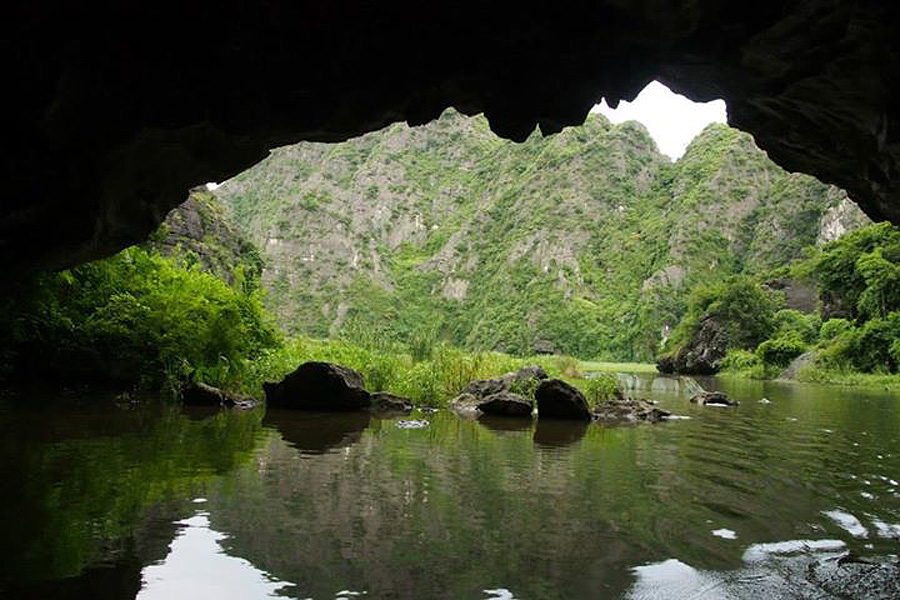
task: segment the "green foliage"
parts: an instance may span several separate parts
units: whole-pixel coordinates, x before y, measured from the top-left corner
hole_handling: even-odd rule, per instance
[[[817,341],[821,325],[821,319],[818,314],[809,314],[793,309],[784,309],[777,311],[774,315],[774,320],[776,329],[775,337],[780,338],[791,338],[799,340],[802,344],[812,344]]]
[[[786,367],[793,359],[802,354],[808,349],[808,345],[795,333],[790,333],[782,337],[779,337],[762,342],[756,349],[756,353],[765,364],[782,367]]]
[[[213,275],[177,266],[172,260],[134,246],[110,258],[83,265],[70,271],[37,277],[7,306],[0,323],[5,332],[4,353],[22,374],[35,372],[127,384],[157,385],[168,379],[174,382],[193,377],[218,385],[237,386],[247,369],[248,362],[279,342],[277,335],[263,313],[258,290],[248,290],[244,280],[232,287]]]
[[[781,310],[774,314],[773,322],[775,326],[772,337],[758,344],[756,354],[765,369],[786,366],[794,358],[816,346],[816,364],[807,368],[802,378],[806,380],[854,380],[852,373],[896,373],[900,364],[900,230],[888,224],[878,224],[862,228],[826,245],[792,267],[793,275],[817,282],[822,301],[821,309],[826,314],[845,311],[855,318],[830,318],[823,323],[819,314],[805,314],[795,310]],[[747,355],[734,353],[728,356],[723,363],[731,372],[758,373],[760,369]]]
[[[595,373],[591,377],[576,379],[567,378],[568,382],[578,388],[584,395],[592,411],[609,400],[618,390],[618,383],[616,377],[610,374],[605,374]]]
[[[775,315],[777,303],[771,294],[750,278],[743,276],[735,276],[724,280],[695,288],[689,299],[686,313],[669,340],[665,350],[673,353],[695,335],[704,319],[711,317],[727,329],[729,348],[752,349],[774,333],[778,324]],[[789,320],[790,315],[785,315]]]
[[[840,335],[846,332],[852,328],[852,324],[847,319],[839,318],[833,318],[824,322],[820,329],[819,337],[824,342],[832,341]]]

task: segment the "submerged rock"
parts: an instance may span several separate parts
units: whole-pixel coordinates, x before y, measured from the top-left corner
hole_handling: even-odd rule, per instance
[[[591,416],[586,399],[580,391],[566,382],[556,379],[545,379],[539,385],[535,393],[539,418],[586,420],[591,420]]]
[[[267,404],[273,407],[327,411],[351,411],[368,409],[372,403],[371,396],[364,388],[362,376],[352,369],[326,362],[308,362],[301,365],[280,382],[263,384]]]
[[[386,392],[377,392],[371,394],[371,403],[370,412],[385,414],[385,413],[406,414],[412,411],[413,407],[409,399]]]
[[[610,399],[595,410],[594,417],[599,421],[608,423],[649,422],[657,422],[665,419],[670,416],[669,412],[656,407],[652,402],[642,399],[625,397],[620,393],[616,393]]]
[[[533,403],[520,395],[508,392],[499,392],[486,397],[477,407],[484,414],[489,415],[511,417],[531,418],[533,410]]]
[[[694,395],[689,402],[704,406],[706,405],[717,406],[736,406],[740,403],[722,392],[714,391],[704,391]]]
[[[235,407],[243,409],[249,409],[255,407],[257,403],[255,398],[245,395],[228,392],[201,382],[194,382],[186,386],[182,391],[182,404],[189,406],[218,407]]]

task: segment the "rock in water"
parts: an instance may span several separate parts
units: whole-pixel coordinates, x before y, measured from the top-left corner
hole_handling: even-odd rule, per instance
[[[530,418],[533,411],[533,404],[528,400],[520,395],[508,392],[499,392],[486,397],[477,407],[483,414],[490,415],[513,417]]]
[[[194,382],[186,386],[182,391],[182,403],[188,406],[235,407],[245,409],[253,408],[256,404],[256,400],[249,396],[227,392],[213,386],[200,382]]]
[[[539,418],[586,420],[591,420],[591,416],[586,399],[579,390],[565,382],[557,379],[545,379],[539,385],[535,393]]]
[[[669,412],[660,409],[647,400],[626,397],[618,393],[596,409],[594,415],[597,420],[608,423],[622,423],[647,421],[652,422],[660,421],[670,416]]]
[[[736,400],[732,399],[723,392],[711,391],[704,391],[694,395],[690,400],[690,402],[700,405],[723,406],[735,406],[740,403]]]
[[[482,401],[482,399],[470,393],[464,392],[454,398],[449,404],[449,408],[454,411],[462,415],[473,416],[478,414],[478,406]]]
[[[265,383],[263,387],[265,392],[267,404],[272,407],[327,411],[343,411],[364,410],[371,406],[371,396],[364,388],[362,376],[357,372],[349,368],[325,362],[308,362],[301,365],[293,372],[288,375],[279,383]]]
[[[407,414],[412,411],[413,407],[409,399],[386,392],[377,392],[371,394],[371,403],[370,410],[375,413],[394,413]]]

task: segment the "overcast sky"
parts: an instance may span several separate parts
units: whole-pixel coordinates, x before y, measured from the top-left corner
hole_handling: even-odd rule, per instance
[[[726,106],[723,100],[701,103],[694,102],[683,96],[674,93],[659,82],[653,81],[645,87],[632,103],[622,101],[614,111],[604,102],[597,106],[592,110],[602,113],[615,123],[631,120],[638,121],[645,125],[662,153],[674,159],[679,158],[691,140],[707,125],[712,122],[726,122]]]

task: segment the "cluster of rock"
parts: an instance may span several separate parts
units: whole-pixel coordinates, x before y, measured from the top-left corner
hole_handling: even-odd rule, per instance
[[[562,380],[549,378],[540,366],[530,366],[495,379],[473,381],[465,387],[461,394],[450,403],[451,408],[462,413],[510,417],[531,418],[536,407],[539,418],[583,421],[598,420],[608,422],[660,421],[670,415],[646,400],[625,397],[619,392],[592,412],[585,397],[578,389]],[[534,388],[533,399],[511,390]]]

